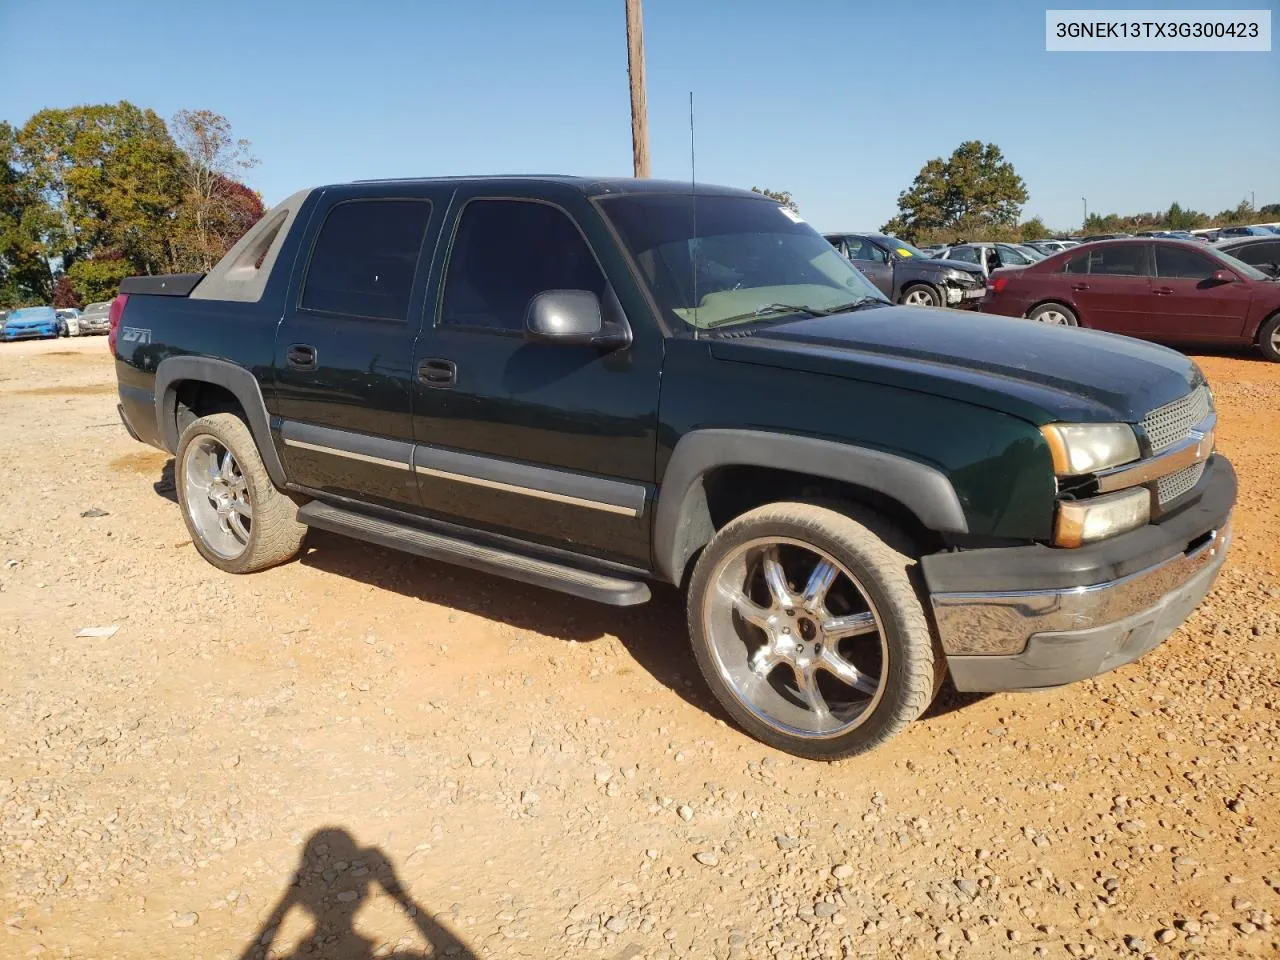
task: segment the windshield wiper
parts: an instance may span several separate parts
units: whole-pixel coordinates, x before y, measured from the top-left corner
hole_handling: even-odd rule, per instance
[[[822,310],[802,305],[793,305],[781,303],[771,303],[758,307],[751,311],[717,319],[705,324],[704,329],[709,329],[734,322],[782,313],[803,313],[813,316],[822,316],[826,313]]]
[[[884,304],[888,302],[883,299],[875,296],[863,296],[853,301],[831,307],[820,308],[803,305],[796,305],[780,303],[772,303],[761,306],[752,311],[713,320],[705,325],[703,329],[709,329],[734,322],[782,313],[802,313],[812,317],[823,317],[860,308],[872,304]]]
[[[872,296],[863,296],[853,301],[831,307],[813,311],[814,315],[827,316],[856,309],[874,304],[885,305],[889,302],[880,297]]]

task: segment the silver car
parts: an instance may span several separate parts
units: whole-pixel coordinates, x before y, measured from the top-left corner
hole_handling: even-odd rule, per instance
[[[109,315],[110,301],[90,303],[79,316],[80,335],[99,334],[105,334],[109,332]]]
[[[1032,258],[1021,252],[1012,244],[996,242],[978,242],[954,245],[935,255],[936,259],[952,260],[979,266],[984,272],[984,276],[990,277],[991,271],[999,267],[1026,266],[1033,262]]]

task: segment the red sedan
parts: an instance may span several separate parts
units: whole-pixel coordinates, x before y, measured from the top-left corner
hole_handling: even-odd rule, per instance
[[[1062,252],[1026,267],[995,270],[991,276],[981,309],[985,312],[1061,325],[1093,328],[1160,342],[1255,345],[1268,360],[1280,362],[1280,281],[1216,249],[1187,241],[1147,239],[1124,239],[1094,242]]]

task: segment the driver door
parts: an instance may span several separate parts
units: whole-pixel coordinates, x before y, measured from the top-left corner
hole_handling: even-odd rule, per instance
[[[863,238],[850,236],[845,238],[848,258],[860,272],[891,300],[894,296],[894,274],[893,265],[887,253],[875,244]]]

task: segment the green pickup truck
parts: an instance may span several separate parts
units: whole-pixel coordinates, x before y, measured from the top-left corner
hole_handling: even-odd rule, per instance
[[[1212,586],[1228,547],[1236,483],[1230,462],[1214,452],[1213,396],[1196,364],[1169,349],[1101,333],[935,309],[893,306],[795,212],[741,190],[669,182],[561,177],[492,177],[364,182],[301,191],[268,213],[209,274],[129,278],[111,307],[109,341],[116,362],[121,417],[132,436],[174,454],[180,507],[197,550],[220,570],[243,574],[292,559],[311,526],[621,607],[647,602],[653,582],[685,591],[691,646],[711,690],[744,730],[778,748],[815,759],[848,756],[882,744],[927,708],[948,670],[958,690],[999,691],[1061,686],[1132,661],[1170,636]]]

